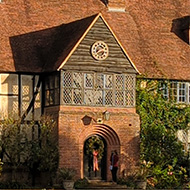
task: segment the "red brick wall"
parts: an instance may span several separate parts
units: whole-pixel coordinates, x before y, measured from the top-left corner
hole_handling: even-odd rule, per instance
[[[106,140],[107,144],[107,163],[107,180],[111,180],[111,174],[108,167],[110,163],[109,160],[111,150],[117,149],[119,154],[120,159],[119,164],[119,170],[118,174],[123,175],[124,171],[129,172],[136,164],[139,158],[139,135],[140,125],[139,116],[135,112],[135,108],[123,109],[125,108],[118,109],[120,108],[81,107],[61,106],[59,111],[56,107],[46,109],[46,111],[52,114],[58,113],[58,131],[59,137],[60,159],[60,163],[59,167],[63,167],[63,166],[75,168],[78,172],[77,177],[83,177],[83,148],[85,140],[87,140],[89,136],[96,134],[102,136]],[[103,119],[101,124],[96,122],[98,118],[102,118],[102,113],[107,110],[110,114],[110,119],[107,121]],[[91,123],[85,125],[83,121],[84,116],[87,116],[91,118]]]

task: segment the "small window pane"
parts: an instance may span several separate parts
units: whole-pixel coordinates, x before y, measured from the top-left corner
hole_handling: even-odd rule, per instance
[[[81,89],[83,85],[82,84],[82,73],[73,73],[73,87],[76,88],[80,88]]]
[[[84,80],[85,84],[85,88],[93,88],[93,75],[91,74],[86,74],[84,75],[85,77],[85,82]]]
[[[113,79],[112,75],[105,75],[104,84],[105,89],[111,89],[113,85]]]
[[[67,72],[63,73],[63,87],[72,87],[72,76],[70,72]]]
[[[113,99],[113,91],[109,90],[110,91],[105,91],[105,105],[112,105]]]
[[[103,88],[104,76],[103,74],[97,74],[96,86],[94,87],[97,89],[102,89]]]
[[[116,106],[123,106],[124,104],[124,91],[116,91],[116,96],[115,94],[116,98],[115,96],[115,102]]]
[[[116,84],[115,82],[116,88],[116,89],[123,90],[124,88],[124,75],[116,75],[116,82],[115,80]]]
[[[81,106],[82,102],[82,91],[78,89],[74,89],[73,98],[74,104],[80,104]]]
[[[186,92],[185,83],[179,83],[179,102],[185,102],[186,100]]]
[[[95,105],[103,105],[103,90],[96,90],[95,93],[94,97],[94,101]]]
[[[92,105],[93,103],[93,99],[94,95],[93,90],[85,90],[84,93],[84,103],[87,105]]]
[[[70,104],[73,102],[72,101],[72,90],[70,89],[64,89],[63,92],[63,102],[67,104],[71,103]]]

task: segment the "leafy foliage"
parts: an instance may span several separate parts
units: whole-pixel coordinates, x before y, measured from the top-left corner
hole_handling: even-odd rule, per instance
[[[79,179],[75,181],[74,185],[75,189],[80,188],[78,189],[83,188],[84,188],[88,186],[89,184],[88,180],[85,178],[81,179]]]
[[[13,174],[13,181],[17,180],[16,172],[21,166],[27,168],[31,172],[34,178],[37,171],[40,172],[48,172],[52,175],[55,174],[58,166],[58,156],[59,158],[57,142],[55,136],[55,122],[51,118],[47,117],[42,117],[40,122],[36,122],[32,121],[28,122],[21,122],[21,120],[16,119],[12,117],[9,117],[0,122],[1,130],[1,138],[0,140],[1,156],[6,163],[11,166]]]
[[[59,168],[57,176],[58,178],[59,183],[61,183],[65,180],[73,180],[75,178],[76,174],[76,170],[72,168],[68,168],[64,167],[65,168]]]
[[[101,159],[103,155],[104,149],[104,144],[101,138],[97,136],[93,136],[91,137],[87,140],[86,147],[86,154],[89,155],[93,155],[93,151],[95,148],[98,152],[98,158]]]
[[[141,121],[141,159],[146,161],[150,161],[153,163],[152,168],[152,174],[155,178],[157,182],[157,187],[159,187],[159,184],[163,184],[167,185],[163,188],[169,187],[169,184],[173,184],[176,179],[176,181],[180,184],[181,182],[181,175],[175,175],[175,180],[173,178],[173,182],[168,182],[171,178],[171,176],[164,177],[164,175],[167,175],[168,166],[171,165],[174,171],[178,171],[185,163],[187,158],[184,152],[184,148],[181,142],[179,142],[176,136],[177,129],[188,129],[188,124],[190,120],[190,116],[189,107],[185,106],[180,106],[169,100],[164,99],[162,95],[162,90],[160,86],[161,81],[146,80],[138,79],[137,98],[137,112],[139,113]],[[142,86],[142,83],[146,85]],[[175,159],[175,165],[173,161],[174,161]],[[166,183],[163,182],[164,179]],[[162,178],[162,180],[158,179]]]

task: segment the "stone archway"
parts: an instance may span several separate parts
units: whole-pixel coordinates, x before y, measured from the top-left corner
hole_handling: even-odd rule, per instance
[[[83,161],[84,159],[84,146],[85,142],[89,137],[94,136],[96,135],[100,137],[104,140],[106,144],[106,148],[105,163],[104,162],[105,168],[105,180],[107,180],[111,179],[111,174],[109,170],[110,160],[111,150],[115,150],[116,149],[119,153],[120,151],[120,142],[119,138],[117,134],[112,128],[108,126],[103,124],[98,124],[100,125],[93,125],[86,128],[82,133],[82,134],[79,139],[79,144],[81,152],[81,175],[82,179],[85,175],[84,174],[84,169],[83,171],[84,165]]]

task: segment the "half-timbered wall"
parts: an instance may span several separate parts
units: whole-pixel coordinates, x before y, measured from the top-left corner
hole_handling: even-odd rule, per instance
[[[13,74],[0,74],[0,117],[2,118],[10,114],[18,116],[22,116],[27,110],[30,105],[31,107],[31,108],[25,118],[26,120],[30,120],[33,119],[38,120],[41,114],[41,92],[38,93],[36,97],[35,102],[31,104],[31,102],[33,98],[36,86],[39,79],[39,76],[33,75]]]

